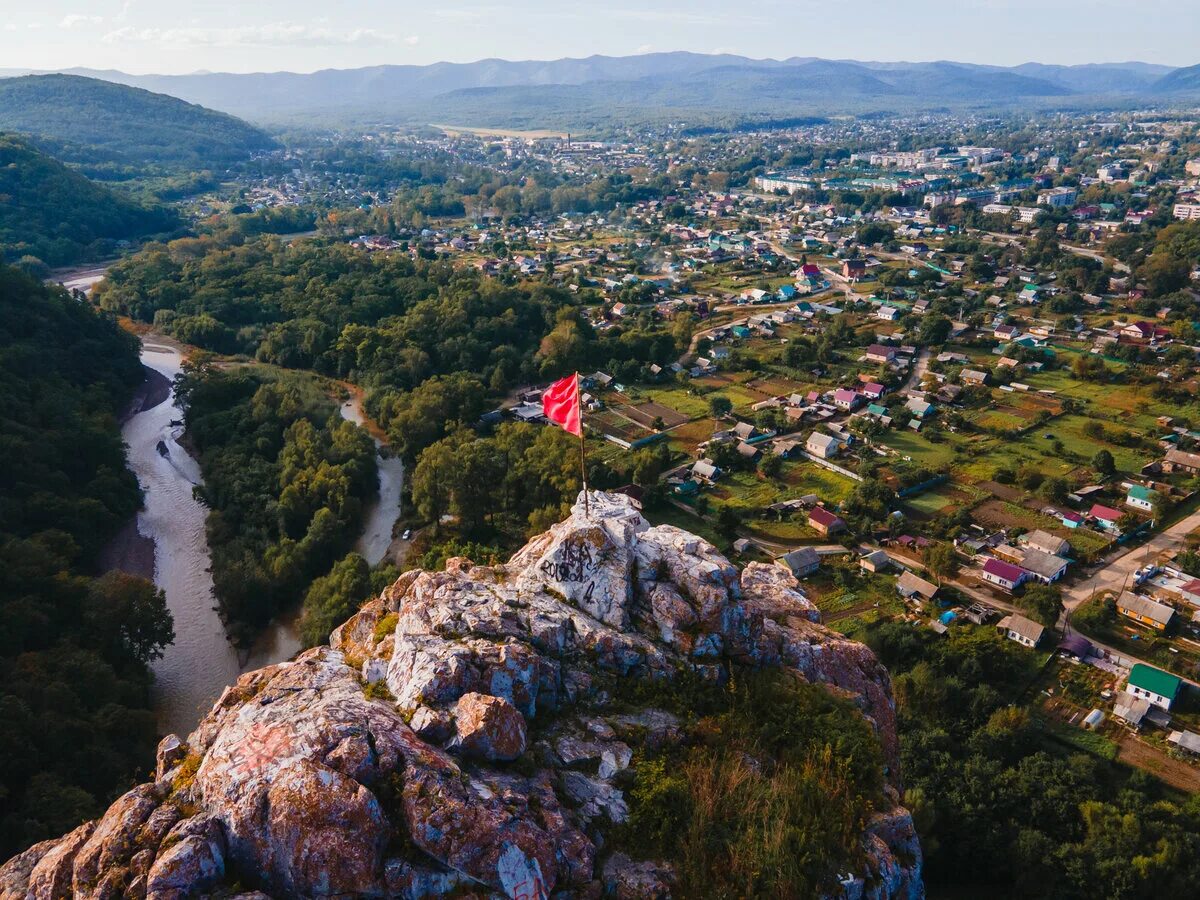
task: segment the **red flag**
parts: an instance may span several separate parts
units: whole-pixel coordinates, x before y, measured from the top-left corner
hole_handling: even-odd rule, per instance
[[[566,431],[577,436],[582,436],[581,423],[581,409],[578,372],[551,384],[544,392],[542,396],[543,411],[547,419],[559,425]]]

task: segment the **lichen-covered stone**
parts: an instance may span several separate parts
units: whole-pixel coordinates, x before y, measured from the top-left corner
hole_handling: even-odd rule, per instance
[[[520,712],[506,698],[468,692],[459,698],[455,711],[456,745],[462,752],[476,758],[493,761],[512,761],[524,752],[526,744],[526,723]]]

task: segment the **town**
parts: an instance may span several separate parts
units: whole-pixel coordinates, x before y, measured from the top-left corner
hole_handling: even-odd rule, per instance
[[[942,635],[958,627],[986,626],[1046,657],[1041,708],[1057,728],[1099,731],[1136,765],[1166,766],[1181,786],[1200,786],[1200,704],[1188,693],[1200,671],[1199,453],[1195,395],[1200,338],[1195,332],[1195,237],[1170,225],[1200,217],[1196,122],[1125,119],[1056,122],[1014,147],[999,146],[1002,128],[973,128],[996,144],[843,152],[879,137],[868,128],[741,136],[734,151],[758,152],[761,172],[732,187],[726,177],[673,176],[714,162],[716,151],[705,141],[575,143],[566,138],[494,139],[505,160],[658,184],[654,196],[593,213],[529,209],[528,196],[492,197],[460,217],[349,238],[366,251],[441,258],[501,279],[550,281],[577,293],[597,333],[690,322],[688,351],[669,361],[626,359],[583,376],[586,427],[595,454],[621,468],[630,454],[658,454],[654,481],[632,486],[652,517],[701,533],[746,560],[770,560],[797,576],[834,625],[854,635],[879,619],[899,619]],[[543,422],[539,384],[518,391],[484,421]],[[428,152],[489,159],[482,137],[457,134],[433,139]],[[810,164],[766,170],[761,157],[786,157],[790,141],[815,143]],[[909,144],[946,123],[912,123]],[[1081,695],[1075,665],[1085,665],[1093,691]]]

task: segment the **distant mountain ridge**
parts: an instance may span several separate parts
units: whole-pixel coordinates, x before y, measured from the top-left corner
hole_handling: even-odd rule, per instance
[[[199,73],[187,75],[131,75],[113,71],[71,70],[78,74],[163,93],[262,123],[306,120],[428,122],[449,120],[497,125],[507,122],[536,121],[539,110],[529,104],[549,103],[542,112],[551,119],[580,122],[628,119],[630,115],[693,110],[717,114],[781,115],[849,111],[977,106],[1020,105],[1025,97],[1048,103],[1081,100],[1123,102],[1200,91],[1200,68],[1194,71],[1141,62],[1107,63],[1068,66],[1032,63],[1009,67],[950,62],[866,62],[799,57],[777,60],[679,51],[622,57],[597,56],[541,61],[482,60],[470,63],[437,63],[425,66],[389,65],[308,73]]]
[[[152,164],[168,167],[207,168],[224,167],[257,151],[275,148],[276,142],[259,129],[230,115],[190,103],[176,97],[106,80],[63,74],[46,74],[0,79],[0,129],[26,134],[42,148],[69,162],[107,163],[137,166]]]

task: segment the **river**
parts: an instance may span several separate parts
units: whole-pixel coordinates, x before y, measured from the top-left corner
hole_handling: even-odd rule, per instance
[[[184,735],[191,731],[227,686],[243,673],[293,657],[301,648],[297,609],[282,617],[266,629],[249,652],[240,652],[230,643],[217,610],[205,530],[206,508],[193,496],[192,489],[202,481],[199,466],[180,443],[183,416],[170,391],[160,382],[142,409],[127,418],[122,428],[129,464],[144,492],[144,506],[135,519],[136,532],[120,536],[109,554],[109,565],[149,577],[163,590],[174,620],[175,640],[152,666],[154,674],[153,697],[161,730]],[[392,542],[392,529],[399,516],[404,473],[403,462],[387,453],[383,442],[375,438],[380,487],[378,497],[369,504],[356,549],[373,566],[384,558]],[[143,340],[141,363],[169,382],[181,371],[182,350],[150,335]],[[105,275],[107,265],[61,273],[51,280],[88,294]],[[339,408],[343,418],[365,426],[366,422],[358,391]]]
[[[379,438],[374,438],[377,451],[377,465],[379,481],[379,491],[377,497],[366,507],[363,532],[354,548],[372,566],[378,564],[388,553],[393,541],[393,529],[401,511],[401,496],[405,471],[403,463],[399,458],[387,452],[386,446]],[[341,404],[340,413],[343,418],[365,427],[367,423],[359,392],[354,392],[350,398]]]
[[[137,534],[153,542],[154,581],[164,592],[174,620],[175,640],[153,665],[154,676],[153,695],[161,729],[187,735],[228,684],[234,683],[240,673],[290,658],[301,649],[295,613],[269,626],[249,653],[239,653],[228,638],[217,610],[205,531],[206,508],[193,497],[192,488],[202,481],[198,464],[178,442],[184,428],[176,423],[183,417],[171,394],[163,401],[130,417],[122,428],[129,467],[135,473],[144,492],[144,509],[137,514]],[[182,356],[178,349],[146,340],[140,356],[144,365],[170,380],[180,371]],[[161,441],[167,454],[158,450]]]

